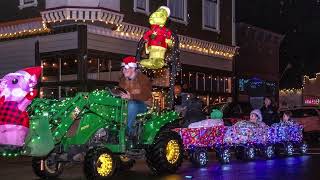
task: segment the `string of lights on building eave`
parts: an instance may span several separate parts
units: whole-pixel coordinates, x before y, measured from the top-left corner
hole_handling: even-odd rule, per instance
[[[140,40],[144,33],[148,28],[123,22],[124,15],[116,12],[98,8],[84,8],[66,7],[64,8],[54,9],[41,12],[42,18],[45,23],[52,23],[65,21],[86,22],[104,22],[107,24],[111,24],[117,27],[115,34],[116,35],[126,39],[131,39],[136,41]],[[179,35],[180,43],[180,50],[203,54],[205,55],[219,57],[226,59],[233,59],[237,51],[238,47],[232,47],[216,43],[201,40],[185,36]]]
[[[178,35],[180,42],[179,46],[182,51],[186,51],[204,55],[223,58],[224,59],[233,59],[238,50],[238,47],[234,47],[206,41],[202,40],[181,35]],[[92,33],[119,38],[129,40],[135,41],[139,41],[142,37],[144,33],[148,30],[148,28],[141,26],[131,24],[127,23],[121,23],[123,24],[117,25],[117,29],[113,31],[107,28],[102,27],[93,25],[88,25],[88,32]]]
[[[5,39],[14,39],[20,37],[28,36],[33,35],[37,35],[41,34],[48,33],[51,31],[46,25],[43,21],[42,23],[42,27],[33,28],[29,29],[28,28],[21,30],[19,30],[11,32],[0,33],[0,40]],[[13,25],[12,28],[13,30],[15,26],[20,26],[18,25]],[[1,26],[0,29],[2,28]]]
[[[121,23],[123,18],[124,17],[117,14],[111,13],[107,16],[94,16],[98,19],[91,19],[85,16],[77,18],[70,18],[66,12],[60,11],[61,13],[58,12],[56,17],[45,15],[51,12],[42,12],[42,27],[30,29],[25,29],[18,31],[12,32],[0,33],[0,39],[6,39],[17,38],[22,36],[31,35],[35,35],[50,32],[50,29],[45,25],[48,23],[63,22],[61,21],[88,22],[102,21],[108,24],[114,24],[117,30],[112,30],[108,28],[94,25],[88,23],[88,32],[103,35],[119,38],[127,40],[139,41],[143,35],[148,29],[147,27],[140,26],[127,23]],[[202,40],[181,35],[178,35],[180,42],[179,46],[181,50],[194,53],[226,59],[232,60],[239,48],[216,43]],[[52,17],[49,19],[46,17]],[[57,18],[59,17],[65,17],[63,18]]]
[[[299,89],[293,88],[289,88],[291,89],[284,89],[280,90],[279,94],[280,92],[280,96],[282,94],[301,94],[302,92],[302,88],[297,88]]]

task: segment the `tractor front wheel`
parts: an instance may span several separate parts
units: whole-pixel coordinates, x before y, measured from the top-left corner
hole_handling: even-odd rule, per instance
[[[168,132],[164,132],[159,134],[159,136],[155,139],[153,144],[148,148],[145,150],[147,151],[146,155],[147,163],[149,167],[152,171],[153,173],[158,174],[175,173],[181,165],[183,160],[183,151],[184,153],[181,137],[175,132],[170,131]]]
[[[64,164],[60,162],[56,162],[55,160],[48,158],[47,159],[41,158],[33,158],[32,161],[32,167],[33,171],[36,175],[42,179],[54,179],[61,175],[63,171],[63,166]]]
[[[86,153],[84,164],[84,173],[87,179],[89,179],[108,178],[112,177],[115,174],[118,162],[116,156],[109,150],[105,148],[102,148],[96,149],[95,148],[90,150]]]
[[[122,171],[130,170],[134,165],[135,164],[135,160],[133,159],[131,159],[124,155],[120,155],[119,158],[119,170]]]

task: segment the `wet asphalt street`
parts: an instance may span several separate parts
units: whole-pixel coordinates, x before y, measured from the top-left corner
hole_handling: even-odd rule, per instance
[[[113,179],[119,180],[183,180],[187,179],[198,180],[254,180],[282,180],[286,179],[291,180],[305,180],[309,179],[316,180],[320,180],[320,148],[311,148],[307,156],[302,156],[296,155],[292,157],[278,157],[272,160],[267,160],[259,159],[249,162],[245,162],[234,160],[229,165],[222,165],[214,159],[214,154],[210,154],[211,158],[208,167],[204,168],[194,168],[191,163],[185,160],[181,168],[176,174],[159,177],[153,176],[150,172],[144,161],[138,161],[134,168],[129,171],[120,174]],[[38,179],[33,173],[31,167],[31,162],[30,158],[6,159],[1,158],[0,161],[0,180],[25,180]],[[81,165],[68,165],[60,179],[65,180],[78,180],[85,179],[83,175]]]

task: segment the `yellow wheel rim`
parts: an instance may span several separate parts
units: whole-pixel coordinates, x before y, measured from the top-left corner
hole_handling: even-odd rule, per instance
[[[180,152],[180,148],[178,142],[175,140],[170,140],[167,145],[166,148],[166,157],[169,163],[173,164],[177,162],[179,158]]]
[[[107,154],[101,154],[98,159],[97,162],[97,171],[100,176],[106,176],[110,175],[110,172],[111,174],[113,168],[113,164],[111,155]]]

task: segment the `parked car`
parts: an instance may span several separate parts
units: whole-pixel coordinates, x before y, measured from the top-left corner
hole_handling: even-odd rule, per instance
[[[281,116],[285,110],[286,112],[287,110],[292,112],[292,119],[297,122],[303,125],[304,129],[304,133],[305,133],[307,137],[314,139],[318,139],[318,138],[320,134],[320,110],[316,107],[294,107],[296,108],[286,109],[281,109],[280,112]]]
[[[210,114],[213,109],[217,109],[223,112],[223,118],[225,125],[231,125],[235,123],[240,120],[247,119],[249,119],[252,108],[250,104],[251,103],[241,103],[229,102],[227,103],[221,103],[213,105],[207,106],[203,109],[204,113],[208,116],[210,116]]]

